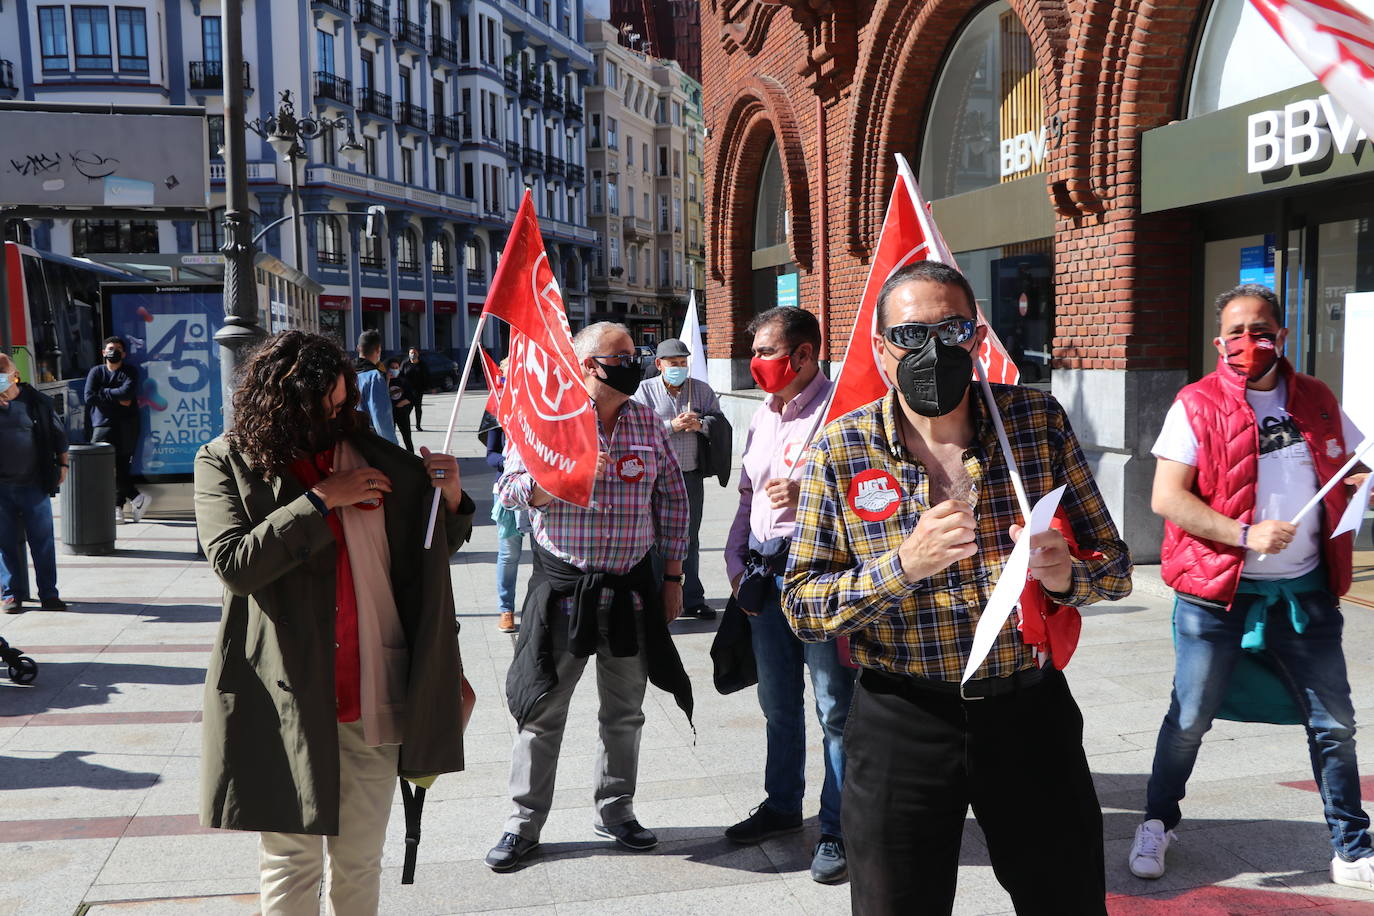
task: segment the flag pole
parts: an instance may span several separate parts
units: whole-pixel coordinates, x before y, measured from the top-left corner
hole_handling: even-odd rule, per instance
[[[975,370],[994,425],[999,443],[1008,467],[1009,474],[1017,499],[1018,505],[1023,516],[1023,524],[1030,525],[1031,510],[1011,447],[1006,433],[1004,424],[981,360],[975,355],[973,361]]]
[[[441,452],[447,454],[450,449],[460,406],[467,385],[474,360],[480,346],[480,339],[488,313],[485,309],[480,315],[473,333],[473,339],[466,359],[463,373],[457,390]],[[442,494],[439,488],[435,487],[423,548],[430,549]]]

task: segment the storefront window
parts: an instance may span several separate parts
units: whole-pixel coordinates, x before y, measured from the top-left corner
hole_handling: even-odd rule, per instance
[[[1316,276],[1310,372],[1328,385],[1339,399],[1343,396],[1342,378],[1344,357],[1346,296],[1351,293],[1374,291],[1374,218],[1355,219],[1324,223],[1317,227]]]
[[[1045,123],[1039,71],[1036,67],[1030,39],[1021,21],[1004,0],[999,0],[982,9],[967,23],[951,50],[937,83],[922,139],[920,184],[927,199],[938,199],[1006,182],[1045,171],[1052,136]]]
[[[1189,95],[1187,117],[1195,117],[1252,100],[1286,89],[1312,82],[1314,77],[1263,18],[1249,0],[1215,0],[1208,11],[1194,66]]]
[[[1054,317],[1053,239],[1045,238],[1029,242],[957,253],[955,257],[958,266],[972,285],[978,304],[1021,372],[1021,381],[1026,384],[1049,383]]]

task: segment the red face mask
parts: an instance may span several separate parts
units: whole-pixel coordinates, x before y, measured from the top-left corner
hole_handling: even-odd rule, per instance
[[[775,393],[786,387],[797,377],[798,373],[791,365],[791,353],[787,356],[780,358],[768,358],[754,357],[750,363],[751,375],[761,389],[769,393]]]
[[[1226,363],[1232,370],[1253,382],[1263,377],[1274,365],[1278,357],[1276,335],[1271,333],[1248,333],[1243,336],[1225,341]]]

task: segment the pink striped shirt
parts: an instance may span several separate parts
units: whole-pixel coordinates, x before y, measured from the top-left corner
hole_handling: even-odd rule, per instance
[[[825,409],[832,383],[823,373],[817,372],[815,378],[790,401],[784,405],[776,395],[770,395],[758,409],[752,419],[741,461],[739,506],[728,536],[725,551],[727,574],[730,580],[743,573],[751,533],[759,542],[775,537],[790,536],[794,531],[796,510],[792,508],[773,509],[763,486],[768,480],[788,476],[808,445],[808,438],[818,431],[818,413]]]

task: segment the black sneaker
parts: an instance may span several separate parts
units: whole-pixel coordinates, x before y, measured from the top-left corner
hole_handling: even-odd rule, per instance
[[[539,845],[538,840],[530,840],[513,833],[508,832],[503,834],[499,841],[489,852],[485,858],[485,863],[492,869],[499,872],[511,870],[517,865],[524,856]]]
[[[716,610],[705,604],[701,604],[685,610],[682,616],[687,617],[692,617],[702,620],[711,620],[716,618],[717,614]]]
[[[40,608],[46,611],[66,611],[68,608],[67,603],[58,597],[52,597],[41,599]]]
[[[802,818],[800,813],[789,815],[779,813],[764,803],[755,808],[748,818],[726,829],[724,833],[726,838],[738,843],[757,843],[769,838],[802,830]]]
[[[847,862],[843,842],[840,838],[824,833],[815,847],[810,872],[812,879],[819,883],[829,884],[841,881],[847,876]]]
[[[641,825],[637,820],[631,820],[620,824],[610,825],[594,824],[594,832],[601,836],[613,839],[620,846],[635,851],[646,851],[655,848],[658,844],[658,839],[654,833]]]

